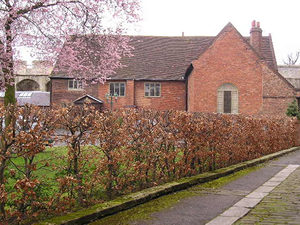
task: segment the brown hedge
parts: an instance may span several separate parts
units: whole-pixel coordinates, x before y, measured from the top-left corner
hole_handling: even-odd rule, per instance
[[[177,111],[128,110],[117,112],[108,112],[99,114],[99,118],[95,117],[96,123],[94,137],[98,142],[98,150],[104,153],[104,159],[96,171],[97,174],[103,174],[100,180],[105,181],[107,191],[111,194],[118,194],[155,185],[176,179],[197,174],[249,160],[284,149],[289,148],[295,145],[295,129],[293,120],[285,118],[272,119],[248,117],[235,115],[192,113]],[[107,174],[103,171],[112,171]]]
[[[0,219],[5,224],[13,224],[47,214],[62,213],[75,208],[88,206],[97,202],[113,198],[119,195],[153,186],[180,178],[190,176],[252,159],[281,150],[295,146],[295,121],[287,118],[258,118],[235,115],[192,113],[176,111],[128,110],[109,112],[99,112],[89,105],[79,106],[67,106],[62,108],[45,110],[35,106],[27,106],[20,108],[0,108]],[[38,155],[43,153],[46,145],[51,145],[49,142],[50,136],[56,140],[64,141],[68,148],[67,154],[60,157],[60,165],[36,161]],[[50,183],[37,174],[43,169],[56,172]],[[4,126],[4,119],[7,114],[14,115],[16,122],[14,126]],[[59,137],[53,137],[58,129],[63,131]],[[15,165],[13,161],[19,159],[20,165]],[[50,190],[55,189],[55,194]]]

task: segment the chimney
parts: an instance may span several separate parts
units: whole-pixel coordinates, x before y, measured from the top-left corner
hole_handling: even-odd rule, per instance
[[[262,37],[262,29],[260,27],[260,22],[255,22],[257,21],[253,20],[252,25],[252,27],[250,31],[250,44],[259,54],[261,53]]]
[[[182,32],[182,37],[184,37],[184,32]]]

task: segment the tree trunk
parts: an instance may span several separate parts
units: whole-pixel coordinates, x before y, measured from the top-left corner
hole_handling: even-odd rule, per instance
[[[7,20],[5,24],[5,29],[6,41],[5,52],[3,48],[2,51],[3,54],[4,52],[5,56],[4,62],[2,62],[2,68],[4,79],[6,90],[5,94],[4,101],[5,106],[8,106],[10,104],[14,104],[16,103],[15,96],[14,76],[13,55],[13,51],[12,44],[13,40],[11,27],[13,23],[13,15],[10,15]],[[3,46],[5,45],[1,44],[2,48],[5,47]]]
[[[7,85],[6,88],[6,90],[4,98],[4,105],[7,106],[11,104],[15,104],[16,103],[15,94],[15,86],[13,85]]]
[[[1,160],[0,173],[0,186],[1,186],[5,184],[4,171],[5,173],[6,163],[6,159],[2,159],[4,160]],[[4,201],[2,202],[0,202],[0,218],[1,220],[5,220],[6,218],[5,208],[6,202]]]

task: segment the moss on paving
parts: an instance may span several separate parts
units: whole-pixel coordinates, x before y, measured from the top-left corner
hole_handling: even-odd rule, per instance
[[[267,196],[262,202],[261,202],[244,217],[241,218],[236,222],[233,224],[236,225],[250,224],[250,222],[248,221],[255,222],[254,224],[260,224],[264,222],[266,222],[274,224],[281,224],[281,220],[282,218],[280,216],[277,218],[272,215],[276,215],[280,212],[284,211],[289,208],[288,204],[283,199],[270,197],[271,196]],[[267,199],[267,201],[263,201],[266,199]]]
[[[232,181],[233,181],[264,166],[259,164],[258,166],[252,167],[242,170],[230,175],[217,179],[216,180],[192,187],[188,189],[163,196],[128,210],[123,211],[94,222],[90,225],[128,225],[132,222],[138,220],[150,220],[153,213],[168,209],[180,202],[183,199],[201,194],[204,189],[216,189],[221,187]]]

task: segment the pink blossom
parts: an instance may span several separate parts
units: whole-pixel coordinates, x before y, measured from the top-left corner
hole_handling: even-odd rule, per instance
[[[129,38],[125,36],[121,36],[125,30],[126,24],[139,21],[139,0],[12,0],[10,1],[0,1],[0,22],[1,26],[0,37],[0,60],[2,71],[2,75],[0,81],[0,89],[4,89],[8,85],[13,85],[14,81],[14,70],[13,72],[14,61],[18,60],[20,55],[20,47],[25,46],[34,49],[33,53],[36,58],[40,59],[56,61],[58,56],[63,60],[63,66],[68,73],[74,74],[74,78],[96,82],[102,82],[119,67],[121,67],[120,60],[123,56],[130,56],[130,52],[131,48],[128,44]],[[106,16],[114,19],[114,24],[104,24]],[[88,45],[92,45],[96,46],[95,51],[89,51]],[[69,42],[65,40],[72,40],[72,45],[68,46]]]

